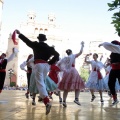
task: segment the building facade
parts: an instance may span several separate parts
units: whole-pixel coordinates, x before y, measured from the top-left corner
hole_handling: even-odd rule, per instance
[[[93,56],[91,56],[95,53],[99,54],[98,55],[98,59],[99,61],[102,55],[103,57],[101,61],[103,64],[109,56],[110,54],[110,52],[106,50],[102,47],[99,48],[98,45],[104,42],[101,40],[97,40],[95,41],[91,41],[89,42],[89,46],[87,51],[83,53],[83,57],[85,60],[85,56],[90,53],[91,53],[93,54],[89,57],[89,60],[92,60],[93,58]],[[89,69],[90,69],[90,65],[89,65],[84,62],[83,63],[83,67]],[[83,61],[84,61],[84,60],[83,59]]]
[[[27,16],[28,16],[27,22],[21,23],[20,25],[20,29],[19,29],[21,32],[22,33],[32,41],[38,41],[37,38],[38,34],[42,33],[46,35],[47,39],[47,43],[51,46],[54,45],[56,50],[60,53],[60,54],[62,58],[63,48],[62,50],[63,38],[61,32],[62,30],[60,26],[56,25],[56,19],[54,14],[52,13],[48,15],[48,22],[46,23],[37,23],[35,19],[36,18],[36,14],[33,12],[29,12]],[[16,85],[21,86],[22,86],[26,85],[27,81],[26,75],[25,71],[21,70],[19,66],[20,66],[20,64],[27,60],[28,55],[33,53],[32,49],[27,46],[23,41],[17,38],[18,45],[14,45],[10,35],[8,42],[7,56],[9,56],[13,47],[17,47],[19,51],[18,55],[16,56],[14,60],[9,63],[8,62],[7,71],[8,71],[6,77],[5,85],[9,85],[10,81],[10,77],[9,79],[10,74],[9,70],[12,69],[13,71],[14,76],[14,80],[11,80],[16,82]],[[16,77],[16,81],[15,79]]]
[[[1,43],[0,48],[0,55],[2,52],[3,47],[2,49],[3,44],[3,41],[1,39],[1,31],[2,21],[2,17],[3,5],[3,0],[0,0],[0,45]]]

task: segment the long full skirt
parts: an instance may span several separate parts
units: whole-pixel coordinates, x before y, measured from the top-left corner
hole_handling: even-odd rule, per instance
[[[84,89],[85,87],[84,81],[83,81],[78,72],[74,67],[71,67],[70,69],[63,72],[62,80],[60,82],[58,87],[59,89],[64,91],[65,90],[69,91],[80,90]]]

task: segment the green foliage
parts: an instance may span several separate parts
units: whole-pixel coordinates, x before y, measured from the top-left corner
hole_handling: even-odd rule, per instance
[[[82,79],[86,82],[88,80],[89,74],[89,70],[81,67],[80,70],[80,75]]]
[[[16,86],[16,83],[15,82],[11,82],[10,85],[10,87]]]
[[[115,24],[114,25],[116,32],[116,34],[117,32],[119,37],[120,35],[120,0],[116,0],[112,1],[112,3],[108,3],[109,8],[108,11],[111,11],[116,10],[118,11],[113,14],[113,15],[111,24]]]

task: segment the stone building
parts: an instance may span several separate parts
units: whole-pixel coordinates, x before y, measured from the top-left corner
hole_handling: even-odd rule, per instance
[[[102,47],[99,48],[98,45],[104,42],[101,40],[96,40],[94,41],[90,41],[89,44],[87,52],[84,52],[83,55],[83,59],[85,58],[86,54],[92,53],[92,54],[89,58],[91,61],[93,59],[92,55],[95,53],[99,54],[98,55],[98,60],[100,60],[101,56],[103,56],[102,60],[100,61],[104,63],[106,60],[108,56],[109,58],[110,52],[106,50]],[[89,69],[90,69],[90,66],[88,65],[84,62],[83,63],[83,67]],[[83,60],[83,61],[84,61],[85,60]]]
[[[3,0],[0,0],[0,45],[1,43],[0,48],[0,55],[3,51],[2,52],[3,48],[2,45],[3,47],[3,41],[1,39],[1,32],[2,20],[2,16],[3,4]]]
[[[46,34],[48,41],[47,39],[47,43],[51,46],[54,45],[56,50],[60,53],[61,56],[59,57],[62,57],[63,50],[62,47],[63,42],[63,38],[61,33],[62,29],[60,26],[56,25],[56,18],[54,14],[52,13],[48,15],[48,22],[46,23],[37,23],[35,19],[36,18],[36,14],[33,12],[29,12],[27,16],[28,16],[28,18],[27,22],[21,23],[20,26],[19,30],[27,37],[32,41],[37,41],[37,37],[39,33],[41,33]],[[8,42],[7,56],[9,56],[13,47],[17,47],[19,51],[18,55],[17,56],[14,60],[9,63],[8,62],[7,70],[8,71],[6,76],[6,78],[5,85],[9,85],[10,81],[9,77],[10,73],[8,70],[10,70],[12,69],[14,76],[14,80],[13,79],[11,80],[16,82],[16,85],[21,86],[26,85],[27,82],[26,75],[25,71],[22,71],[19,66],[20,66],[21,62],[22,63],[27,60],[28,55],[33,53],[31,48],[30,48],[21,40],[17,38],[18,45],[14,45],[10,35]]]

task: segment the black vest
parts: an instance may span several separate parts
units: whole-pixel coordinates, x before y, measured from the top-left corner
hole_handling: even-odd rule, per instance
[[[120,54],[116,53],[111,53],[110,57],[111,61],[111,63],[120,63]]]
[[[0,63],[0,69],[6,69],[7,63],[7,59],[4,59],[2,63]]]

